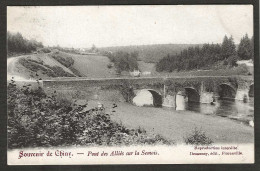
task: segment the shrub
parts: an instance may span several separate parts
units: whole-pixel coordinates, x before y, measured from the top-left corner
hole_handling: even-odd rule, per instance
[[[107,63],[107,68],[111,69],[113,66],[110,62],[108,65]]]
[[[205,132],[204,132],[200,129],[199,131],[196,126],[194,130],[191,134],[186,137],[184,137],[184,140],[187,145],[189,144],[194,145],[209,145],[213,143],[213,139],[212,141],[209,137],[206,136]]]
[[[237,66],[237,61],[238,57],[235,55],[230,56],[227,60],[227,62],[230,66],[234,67],[232,66]]]
[[[108,57],[110,60],[110,61],[114,63],[114,66],[117,72],[117,73],[121,74],[121,72],[125,71],[130,72],[128,71],[138,70],[138,64],[137,60],[138,54],[135,52],[131,53],[120,51],[113,54],[108,55]]]
[[[52,57],[63,65],[67,67],[71,67],[74,63],[74,59],[73,61],[72,57],[66,56],[67,57],[63,56],[62,57],[59,53],[55,53],[50,56]]]
[[[238,74],[244,75],[250,73],[248,68],[246,64],[243,64],[239,65],[236,69]]]
[[[20,63],[26,68],[34,72],[42,72],[44,74],[48,75],[50,77],[74,77],[74,75],[63,70],[61,67],[57,66],[50,66],[46,64],[45,63],[44,65],[42,61],[37,61],[30,59],[21,58],[20,60],[19,58],[19,63]]]
[[[24,58],[20,58],[19,61],[20,65],[21,64],[26,68],[34,72],[41,71],[47,72],[47,69],[44,67],[35,62],[30,59],[30,60]]]
[[[49,65],[49,67],[53,72],[54,74],[49,75],[47,76],[62,77],[74,77],[74,75],[63,70],[61,67],[57,66],[54,66],[50,67]]]
[[[223,63],[223,65],[228,65],[228,60],[224,60]]]
[[[71,66],[69,68],[76,76],[80,77],[85,76],[81,74],[78,70]]]
[[[105,146],[120,145],[147,144],[171,144],[173,143],[158,135],[148,135],[144,129],[129,129],[122,125],[111,120],[110,115],[96,108],[85,111],[87,104],[83,105],[77,105],[68,100],[58,99],[55,91],[50,96],[46,95],[40,86],[35,90],[30,89],[30,85],[21,88],[17,88],[15,83],[12,79],[8,86],[8,96],[7,100],[8,108],[8,148],[43,147],[53,146],[88,145],[107,145]]]
[[[46,53],[50,53],[52,51],[48,48],[42,48],[38,50],[41,52]]]

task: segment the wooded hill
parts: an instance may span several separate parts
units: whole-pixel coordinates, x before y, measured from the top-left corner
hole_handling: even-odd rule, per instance
[[[183,50],[189,47],[197,46],[201,46],[203,45],[195,44],[155,44],[153,45],[143,45],[125,46],[109,47],[99,48],[98,47],[99,51],[110,51],[113,53],[115,53],[119,51],[130,53],[138,52],[138,60],[141,60],[148,63],[155,63],[159,61],[161,59],[169,54],[177,54],[181,52]]]

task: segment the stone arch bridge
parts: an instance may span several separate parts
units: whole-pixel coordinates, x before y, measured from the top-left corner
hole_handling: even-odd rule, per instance
[[[42,80],[43,87],[48,93],[55,90],[67,92],[70,91],[77,92],[76,98],[81,96],[83,92],[88,96],[94,98],[98,98],[98,96],[104,96],[107,100],[111,100],[109,93],[116,92],[118,96],[123,96],[125,101],[130,102],[139,90],[147,89],[152,93],[153,97],[157,97],[161,96],[161,104],[156,104],[161,106],[175,107],[176,94],[181,94],[187,97],[188,101],[203,103],[211,103],[217,98],[227,98],[246,101],[246,102],[253,96],[254,86],[254,81],[252,76],[187,76],[183,77],[167,77],[131,78],[108,78],[100,79],[74,78],[57,78],[50,80]],[[106,92],[108,93],[105,95],[100,92]],[[114,100],[117,97],[113,97]]]

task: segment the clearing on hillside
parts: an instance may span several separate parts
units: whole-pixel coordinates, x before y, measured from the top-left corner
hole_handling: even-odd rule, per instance
[[[82,76],[92,78],[107,78],[116,77],[116,72],[114,68],[113,67],[109,69],[107,65],[111,63],[110,60],[109,61],[108,57],[99,55],[83,55],[71,54],[63,52],[59,52],[60,55],[63,56],[67,56],[71,57],[74,61],[74,65],[73,63],[72,67],[78,70]]]

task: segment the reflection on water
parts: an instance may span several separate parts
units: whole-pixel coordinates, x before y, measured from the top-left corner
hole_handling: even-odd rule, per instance
[[[237,120],[247,124],[250,122],[248,121],[254,120],[254,98],[252,97],[251,96],[249,102],[245,103],[243,101],[231,100],[218,100],[213,104],[204,104],[192,102],[187,102],[187,101],[184,97],[184,96],[177,95],[176,98],[176,110],[185,110],[192,111],[208,115],[217,115],[223,117],[227,117],[231,119]]]

